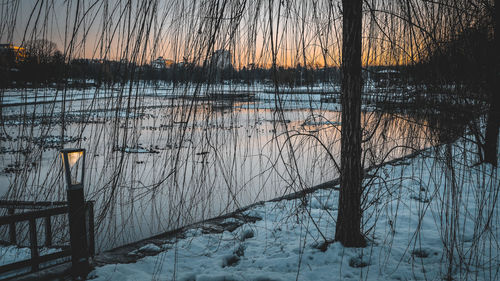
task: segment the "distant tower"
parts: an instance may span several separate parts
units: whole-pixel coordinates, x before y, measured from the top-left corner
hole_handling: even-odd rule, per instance
[[[231,57],[231,53],[229,50],[219,49],[221,50],[216,50],[213,54],[211,60],[211,66],[217,69],[226,69],[232,67]]]
[[[215,82],[219,82],[223,80],[225,75],[224,74],[226,71],[232,68],[231,56],[231,52],[228,50],[220,49],[215,51],[214,51],[210,59],[209,72],[209,80]]]

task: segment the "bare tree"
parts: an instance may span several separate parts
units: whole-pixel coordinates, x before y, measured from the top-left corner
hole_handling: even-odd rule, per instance
[[[489,163],[496,166],[498,161],[497,156],[498,139],[500,114],[500,94],[497,93],[500,85],[499,80],[500,71],[499,67],[500,61],[500,56],[497,51],[495,54],[495,65],[496,69],[491,70],[492,76],[489,84],[490,88],[489,90],[490,98],[490,106],[488,116],[485,143],[485,162]],[[499,18],[500,10],[498,0],[495,0],[494,31],[494,40],[495,50],[499,50],[500,46],[498,35],[499,31]]]
[[[56,43],[46,39],[34,39],[36,40],[31,40],[26,43],[26,48],[28,55],[34,58],[39,62],[45,62],[51,59],[51,57],[55,55],[57,51],[58,52]]]
[[[361,71],[361,35],[362,13],[362,0],[351,1],[343,0],[343,28],[342,63],[342,120],[341,143],[341,185],[339,199],[339,207],[336,227],[335,240],[340,241],[345,247],[362,247],[366,245],[365,240],[361,232],[361,195],[362,191],[361,186],[362,175],[361,164],[361,91],[362,84]]]

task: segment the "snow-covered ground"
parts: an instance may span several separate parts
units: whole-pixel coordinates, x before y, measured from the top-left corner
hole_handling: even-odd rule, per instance
[[[31,251],[29,247],[6,246],[0,246],[0,266],[7,264],[16,262],[28,259],[31,257]],[[60,249],[54,248],[44,248],[46,247],[40,249],[40,255],[46,255],[60,251]]]
[[[500,280],[500,247],[498,243],[500,236],[498,200],[500,182],[497,170],[486,164],[478,164],[474,146],[464,138],[449,146],[444,145],[429,149],[415,158],[384,166],[365,182],[372,181],[365,193],[364,229],[367,233],[368,243],[367,248],[345,248],[338,242],[329,244],[325,251],[321,251],[324,240],[330,241],[334,236],[338,194],[334,189],[318,190],[304,198],[264,203],[244,212],[248,215],[259,217],[257,222],[244,224],[232,232],[227,231],[217,234],[205,233],[199,228],[192,228],[185,233],[185,238],[170,241],[160,245],[149,244],[129,254],[133,255],[142,251],[157,254],[142,258],[131,264],[109,264],[95,268],[87,278],[94,280],[332,280],[442,280],[450,274],[451,280]]]
[[[9,246],[0,246],[0,266],[17,262],[30,259],[31,257],[31,251],[29,247],[19,247],[11,245]],[[29,272],[31,268],[27,267],[27,268],[22,269],[5,273],[3,273],[0,277],[2,280],[6,278],[12,277],[21,273]],[[47,255],[61,251],[61,249],[55,248],[50,248],[42,247],[39,251],[39,255],[42,256]],[[45,265],[53,264],[54,263],[49,263]]]
[[[180,98],[203,97],[220,94],[253,94],[255,99],[263,101],[274,101],[278,100],[275,94],[279,93],[279,103],[294,102],[303,102],[310,107],[313,101],[315,109],[322,105],[321,98],[324,93],[331,97],[336,97],[339,104],[340,100],[340,85],[332,83],[318,83],[313,85],[292,87],[280,85],[276,88],[274,84],[258,83],[250,85],[237,83],[233,84],[198,84],[194,83],[180,84],[166,83],[152,84],[142,81],[132,86],[128,83],[102,87],[75,88],[59,89],[55,87],[19,89],[2,89],[0,102],[4,106],[10,106],[28,104],[37,104],[76,101],[99,99],[107,99],[123,97],[153,97],[161,99],[170,98]],[[364,99],[372,99],[377,96],[381,98],[389,93],[376,87],[371,83],[367,82],[364,86],[365,93]],[[407,92],[395,91],[389,91],[391,97],[408,98],[408,93],[412,91],[412,87],[407,86]],[[276,108],[273,103],[271,108]]]
[[[3,106],[9,106],[23,104],[46,103],[62,102],[63,100],[70,101],[97,99],[115,98],[129,95],[130,84],[117,84],[115,85],[98,88],[94,87],[82,88],[72,88],[66,89],[50,88],[6,89],[2,90],[1,102]],[[132,85],[133,92],[132,97],[139,96],[146,96],[162,98],[171,98],[199,96],[205,96],[210,94],[247,93],[254,93],[258,99],[265,99],[275,100],[276,87],[272,84],[257,83],[252,85],[242,84],[182,84],[176,85],[172,83],[161,83],[156,85],[143,82]],[[299,86],[292,88],[285,86],[279,86],[278,91],[282,95],[281,100],[315,100],[319,101],[321,93],[330,93],[339,92],[340,86],[328,83],[326,84],[318,84],[311,86]]]

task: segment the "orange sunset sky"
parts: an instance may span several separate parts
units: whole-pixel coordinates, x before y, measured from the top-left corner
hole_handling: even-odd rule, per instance
[[[213,50],[226,49],[231,51],[234,67],[239,68],[253,64],[260,66],[271,66],[274,52],[277,65],[286,66],[306,65],[310,67],[336,66],[340,64],[341,50],[341,16],[337,5],[326,6],[327,1],[320,7],[300,1],[294,5],[279,8],[279,5],[257,7],[253,2],[239,12],[236,5],[215,11],[193,1],[174,0],[153,2],[150,7],[141,0],[128,6],[126,1],[115,0],[109,1],[82,1],[79,6],[73,1],[40,1],[29,0],[18,2],[17,7],[10,7],[14,21],[7,32],[2,32],[1,43],[12,43],[19,46],[30,40],[43,38],[55,42],[59,50],[71,58],[108,59],[114,60],[125,59],[132,60],[140,64],[147,63],[160,56],[179,62],[184,61],[201,63],[209,56]],[[418,60],[418,39],[405,45],[411,47],[399,47],[375,30],[368,14],[364,18],[363,65],[385,65],[403,63]],[[238,21],[233,20],[235,14],[239,15]]]

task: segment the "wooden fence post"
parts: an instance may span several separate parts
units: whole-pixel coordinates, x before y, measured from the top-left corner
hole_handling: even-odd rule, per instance
[[[14,245],[17,243],[16,234],[16,226],[15,222],[13,222],[9,224],[9,233],[10,243]],[[11,215],[13,215],[15,211],[15,209],[13,208],[9,208],[8,210],[8,214]]]
[[[45,246],[48,247],[52,246],[52,239],[51,222],[51,218],[52,217],[48,216],[44,218],[45,222]]]
[[[85,219],[85,210],[84,193],[83,188],[69,189],[67,192],[68,197],[69,211],[68,215],[69,219],[70,240],[72,255],[72,272],[75,278],[78,277],[85,277],[88,272],[89,266],[89,253]]]
[[[39,260],[38,245],[37,240],[36,223],[36,219],[32,217],[29,221],[29,227],[30,245],[31,251],[32,267],[32,271],[37,271],[39,267]]]

